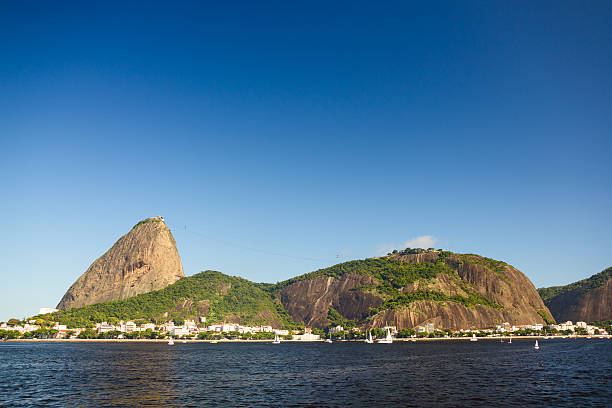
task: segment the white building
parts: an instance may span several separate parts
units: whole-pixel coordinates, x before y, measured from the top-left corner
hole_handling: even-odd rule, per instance
[[[313,334],[311,328],[305,328],[304,334],[298,335],[293,335],[292,339],[296,340],[305,341],[315,341],[320,340],[320,335],[317,335]]]
[[[567,321],[567,322],[559,324],[556,328],[561,331],[564,331],[569,330],[574,331],[574,326],[572,322],[571,321]]]
[[[168,332],[172,332],[175,326],[173,322],[171,321],[169,322],[167,322],[159,326],[160,330],[161,331]]]
[[[170,333],[174,336],[186,336],[190,335],[190,332],[186,327],[182,326],[175,326]]]
[[[39,325],[31,324],[25,324],[23,327],[24,332],[29,332],[34,331],[40,329],[40,327]],[[64,328],[67,326],[63,326]],[[58,330],[57,328],[56,330]]]
[[[344,331],[344,330],[343,326],[339,325],[330,328],[329,331],[330,334],[338,333]]]
[[[190,330],[195,329],[197,330],[197,325],[194,320],[185,320],[184,322],[184,326],[190,329]]]
[[[137,327],[135,323],[132,321],[127,321],[124,326],[124,331],[127,333],[129,333],[137,331]]]
[[[146,323],[141,325],[141,330],[144,331],[148,329],[153,330],[155,330],[155,324],[151,323]]]
[[[116,327],[113,325],[109,324],[106,322],[101,322],[103,323],[98,323],[96,326],[97,330],[99,333],[103,333],[112,331],[116,330]]]

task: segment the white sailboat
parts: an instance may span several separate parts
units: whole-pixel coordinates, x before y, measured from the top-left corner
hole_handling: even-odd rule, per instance
[[[382,344],[391,344],[393,341],[390,331],[390,329],[387,329],[387,334],[385,338],[385,339],[378,340],[377,343]]]
[[[274,344],[280,344],[281,342],[280,338],[278,334],[276,334],[273,342],[271,343]]]
[[[472,338],[470,340],[471,342],[475,342],[479,340],[477,339],[475,334],[472,334]]]
[[[508,344],[511,344],[512,342],[512,337],[510,337]]]
[[[172,337],[171,336],[168,342],[168,345],[174,345],[174,342]]]
[[[368,336],[365,341],[366,343],[371,344],[373,343],[372,334],[371,336],[371,331],[369,331],[368,334]]]
[[[331,338],[328,338],[324,341],[327,343],[332,343],[332,342]]]
[[[534,349],[538,350],[539,348],[538,342],[537,339],[536,339],[534,347]]]

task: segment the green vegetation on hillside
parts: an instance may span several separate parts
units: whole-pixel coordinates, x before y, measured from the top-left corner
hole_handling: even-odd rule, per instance
[[[417,292],[402,294],[392,299],[386,300],[381,306],[370,310],[370,315],[376,314],[384,310],[397,308],[406,306],[413,302],[418,301],[452,302],[461,304],[467,307],[473,307],[476,305],[481,305],[498,309],[502,309],[502,306],[486,298],[476,294],[470,293],[468,297],[456,296],[449,296],[437,291],[415,291]]]
[[[354,320],[347,319],[342,316],[335,308],[331,307],[330,306],[327,317],[330,322],[332,326],[340,325],[345,329],[351,329],[356,325]]]
[[[371,291],[386,300],[381,306],[370,310],[370,315],[375,314],[383,310],[397,308],[419,300],[459,303],[467,307],[473,307],[479,305],[502,310],[502,306],[478,294],[472,292],[471,288],[465,282],[461,282],[457,272],[444,260],[457,254],[459,262],[463,262],[482,265],[500,275],[508,265],[504,262],[471,254],[463,255],[441,250],[435,251],[438,256],[437,262],[429,262],[410,264],[401,261],[394,256],[398,256],[425,253],[433,249],[426,250],[418,248],[408,248],[401,251],[393,251],[390,257],[371,258],[346,262],[322,269],[273,285],[262,284],[261,288],[272,293],[276,293],[289,285],[305,280],[313,279],[320,276],[340,277],[345,274],[365,274],[374,278],[379,284],[363,285],[358,286],[352,290]],[[445,274],[457,279],[457,284],[468,296],[448,296],[438,291],[422,290],[412,293],[403,293],[402,289],[414,282],[432,280],[441,274]],[[330,309],[327,318],[333,324],[347,325],[346,319],[334,309]]]
[[[162,223],[162,221],[160,219],[156,218],[148,218],[138,222],[132,229],[134,229],[141,225],[142,225],[149,222],[158,223]]]
[[[570,292],[573,292],[578,295],[597,288],[603,285],[606,281],[612,277],[612,266],[603,271],[588,278],[563,286],[557,286],[538,289],[539,294],[546,303],[553,298]]]
[[[546,324],[550,325],[555,323],[554,319],[552,319],[546,311],[541,309],[538,309],[537,312],[543,319],[544,320]]]
[[[471,264],[475,264],[483,266],[498,274],[502,274],[505,270],[508,265],[505,262],[496,260],[478,255],[472,254],[459,254],[459,261]]]
[[[200,316],[205,316],[210,324],[227,320],[244,324],[264,324],[276,322],[287,328],[294,325],[282,306],[274,300],[271,296],[249,281],[241,278],[229,276],[215,271],[205,271],[190,277],[184,278],[163,289],[117,301],[106,302],[54,313],[54,317],[61,324],[65,324],[69,327],[91,327],[96,323],[104,321],[135,320],[158,322],[170,320],[179,320],[187,318],[196,319]]]
[[[321,276],[339,277],[345,274],[363,274],[371,276],[380,283],[376,287],[376,291],[385,295],[395,295],[399,293],[399,289],[415,281],[432,279],[442,273],[451,274],[455,274],[455,271],[445,263],[440,261],[433,263],[408,264],[392,258],[371,258],[346,262],[322,269],[284,281],[275,285],[268,286],[267,290],[274,292],[299,281],[312,279]]]

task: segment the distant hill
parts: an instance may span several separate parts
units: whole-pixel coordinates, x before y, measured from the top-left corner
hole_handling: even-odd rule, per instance
[[[340,264],[291,279],[265,288],[271,293],[279,296],[284,307],[294,320],[316,327],[325,327],[331,324],[356,325],[364,327],[381,327],[388,324],[404,328],[410,328],[427,323],[434,323],[435,327],[450,328],[491,327],[501,323],[522,324],[553,322],[552,316],[542,301],[534,286],[524,274],[503,262],[472,254],[455,254],[451,252],[407,248],[403,251],[395,251],[385,257],[352,261]]]
[[[539,293],[557,321],[581,321],[592,322],[612,319],[612,266],[601,272],[590,277],[564,286],[558,286],[538,289]]]
[[[214,271],[205,271],[195,275],[181,279],[163,289],[135,296],[127,299],[101,303],[57,312],[54,315],[61,324],[66,324],[70,327],[89,327],[98,322],[106,321],[111,322],[119,320],[135,320],[141,322],[164,322],[170,320],[198,319],[199,316],[207,316],[207,322],[213,323],[225,321],[246,324],[270,324],[277,328],[293,326],[293,322],[284,310],[282,305],[256,284],[244,279],[227,275]]]

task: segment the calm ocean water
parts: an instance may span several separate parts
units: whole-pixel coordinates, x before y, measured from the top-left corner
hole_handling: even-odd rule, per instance
[[[369,406],[528,406],[603,407],[612,405],[612,339],[540,340],[540,351],[533,350],[533,340],[515,340],[510,344],[490,340],[477,342],[451,341],[397,343],[386,345],[344,342],[331,344],[313,343],[285,343],[278,345],[260,343],[176,344],[171,347],[163,343],[0,343],[0,407],[92,407],[157,406],[180,407],[216,406]]]

